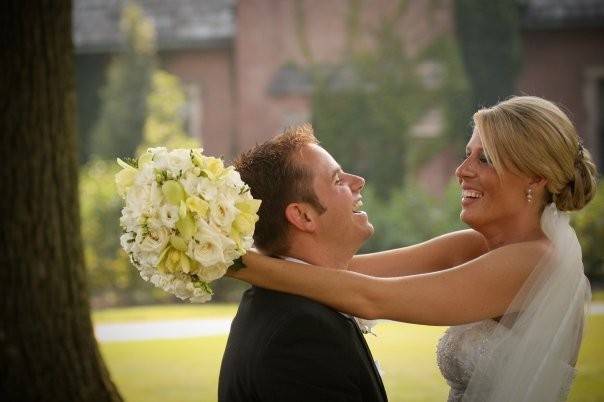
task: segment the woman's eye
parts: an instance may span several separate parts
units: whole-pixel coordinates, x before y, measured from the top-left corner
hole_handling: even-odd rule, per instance
[[[481,155],[479,160],[480,160],[481,163],[488,164],[490,165],[491,163],[489,159],[486,155]]]

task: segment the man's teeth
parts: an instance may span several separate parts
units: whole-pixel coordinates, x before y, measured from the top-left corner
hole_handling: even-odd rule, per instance
[[[462,190],[462,197],[477,198],[482,198],[483,194],[480,192],[472,190]]]
[[[364,205],[363,204],[362,200],[358,200],[353,206],[353,212],[359,212],[360,208]]]

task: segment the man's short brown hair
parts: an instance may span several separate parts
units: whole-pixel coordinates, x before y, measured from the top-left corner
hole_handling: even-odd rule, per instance
[[[254,235],[255,246],[270,255],[282,255],[288,251],[288,222],[285,215],[286,206],[294,202],[306,202],[310,204],[321,213],[326,210],[320,203],[313,189],[313,173],[300,162],[300,150],[306,145],[319,143],[310,124],[302,125],[288,128],[281,134],[239,155],[234,164],[244,182],[250,186],[253,197],[262,200]]]

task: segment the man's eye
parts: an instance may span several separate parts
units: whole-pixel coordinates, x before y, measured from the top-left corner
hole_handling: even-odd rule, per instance
[[[337,176],[336,179],[335,183],[338,184],[342,184],[343,180],[342,181],[341,177]]]

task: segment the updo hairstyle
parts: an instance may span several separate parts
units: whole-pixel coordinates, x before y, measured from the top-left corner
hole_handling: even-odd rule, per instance
[[[499,103],[493,107],[479,110],[473,115],[474,123],[479,132],[485,153],[498,173],[507,170],[530,177],[541,177],[547,179],[545,203],[555,202],[558,209],[564,211],[580,210],[593,198],[596,188],[596,168],[588,151],[583,146],[572,123],[565,113],[553,103],[539,97],[525,96],[517,96]]]

